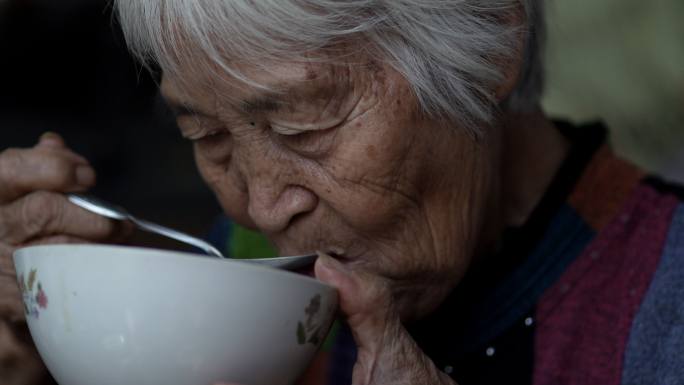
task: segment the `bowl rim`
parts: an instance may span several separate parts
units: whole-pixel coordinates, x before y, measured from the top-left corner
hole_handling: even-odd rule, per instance
[[[292,280],[296,278],[315,283],[331,289],[338,290],[331,285],[306,275],[267,266],[248,263],[243,262],[238,259],[230,258],[221,259],[201,254],[179,251],[137,246],[117,245],[95,244],[52,244],[48,245],[35,245],[23,247],[18,249],[13,252],[13,259],[16,263],[17,258],[22,258],[24,253],[30,251],[44,249],[71,249],[76,248],[97,249],[111,249],[122,250],[132,253],[140,253],[152,256],[165,258],[180,259],[194,258],[198,261],[205,261],[197,263],[214,264],[238,264],[240,268],[253,269],[269,274],[287,277]],[[100,258],[98,255],[91,258]]]

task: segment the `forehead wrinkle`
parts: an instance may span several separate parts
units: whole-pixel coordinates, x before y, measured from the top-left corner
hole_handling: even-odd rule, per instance
[[[202,117],[213,118],[213,113],[201,104],[191,103],[188,101],[197,100],[202,100],[202,97],[194,98],[190,96],[187,88],[176,82],[165,77],[162,81],[159,94],[160,94],[163,101],[173,110],[177,117],[191,115],[197,118]]]
[[[265,111],[266,112],[277,112],[284,106],[288,104],[293,100],[292,94],[289,90],[285,92],[271,91],[255,95],[241,100],[239,107],[242,111],[248,114]]]
[[[259,111],[274,111],[282,107],[316,95],[323,88],[320,84],[325,82],[330,75],[334,74],[332,63],[296,63],[294,68],[286,66],[285,70],[290,74],[277,76],[279,68],[278,62],[274,66],[267,68],[261,68],[262,73],[273,74],[274,78],[259,79],[252,76],[251,84],[238,88],[248,94],[241,98],[232,98],[241,104],[240,108],[244,112],[249,113]]]
[[[250,114],[260,112],[277,112],[297,102],[313,97],[321,91],[322,87],[311,83],[312,79],[303,81],[298,80],[294,80],[290,82],[281,82],[272,86],[268,85],[264,85],[262,90],[256,90],[242,97],[237,97],[225,95],[230,100],[232,105],[243,113]]]
[[[209,75],[195,76],[194,82],[186,77],[180,76],[175,83],[176,94],[182,93],[186,100],[195,101],[189,97],[186,87],[193,87],[193,83],[215,98],[212,108],[222,107],[224,111],[228,109],[247,115],[260,112],[276,112],[295,103],[308,98],[314,98],[326,89],[325,83],[330,81],[330,76],[336,77],[333,63],[300,63],[289,76],[263,77],[258,74],[277,74],[278,66],[266,69],[259,65],[251,68],[258,71],[256,76],[250,76],[248,72],[237,70],[247,78],[252,78],[248,84],[225,73],[221,74],[219,68],[211,68]],[[209,113],[201,106],[185,104],[181,110],[185,115],[189,112],[196,116],[203,116],[214,117],[214,113]],[[201,95],[195,95],[200,103],[202,99]],[[180,107],[180,102],[174,104]],[[199,80],[204,77],[204,81]]]

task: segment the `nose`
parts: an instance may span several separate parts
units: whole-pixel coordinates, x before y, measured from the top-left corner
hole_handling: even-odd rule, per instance
[[[249,190],[249,201],[248,212],[251,218],[259,229],[266,233],[276,233],[285,229],[293,220],[297,216],[314,210],[318,202],[318,197],[314,192],[307,188],[299,185],[287,184],[278,190],[278,180],[271,180],[272,186],[263,185],[270,182],[264,179],[261,183],[251,183]]]
[[[316,208],[319,199],[317,195],[311,188],[311,177],[302,162],[293,154],[274,148],[272,144],[256,135],[246,135],[237,137],[234,143],[233,164],[230,168],[237,171],[237,176],[247,196],[247,213],[254,225],[261,231],[265,233],[276,233],[286,229],[293,219],[299,215],[312,211]]]

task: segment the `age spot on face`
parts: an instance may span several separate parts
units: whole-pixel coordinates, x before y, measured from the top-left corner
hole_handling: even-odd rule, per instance
[[[368,156],[371,160],[375,160],[377,158],[377,154],[378,156],[377,149],[372,145],[370,145],[366,147],[366,152]]]

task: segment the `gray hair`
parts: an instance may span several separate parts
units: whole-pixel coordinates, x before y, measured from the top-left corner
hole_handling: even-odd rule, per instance
[[[351,44],[395,68],[405,77],[423,111],[431,117],[456,119],[462,126],[475,129],[483,123],[490,122],[500,106],[515,111],[529,110],[538,104],[544,85],[542,54],[546,33],[542,0],[212,0],[116,0],[119,19],[131,52],[146,65],[154,64],[170,75],[178,74],[179,68],[196,68],[201,63],[217,66],[239,79],[247,81],[225,58],[230,57],[258,65],[268,59],[311,61],[311,54]],[[522,31],[526,35],[520,75],[512,93],[499,107],[492,92],[504,77],[505,63],[515,55]],[[525,8],[527,32],[507,19],[521,7]]]

